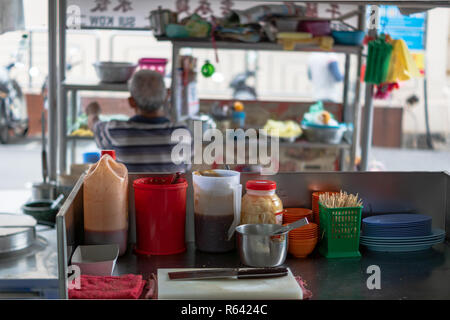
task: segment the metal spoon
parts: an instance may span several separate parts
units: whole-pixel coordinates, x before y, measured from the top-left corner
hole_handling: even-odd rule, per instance
[[[283,227],[273,232],[271,235],[277,235],[285,233],[298,228],[306,225],[309,224],[308,219],[305,217]]]
[[[64,194],[60,194],[55,201],[51,204],[50,209],[52,210],[56,209],[56,208],[64,198]]]

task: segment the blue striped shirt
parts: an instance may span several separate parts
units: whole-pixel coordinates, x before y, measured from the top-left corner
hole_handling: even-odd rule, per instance
[[[173,130],[180,129],[188,129],[185,125],[178,123],[171,123],[168,118],[162,117],[149,118],[137,115],[126,121],[120,121],[116,120],[105,122],[97,122],[94,127],[94,133],[97,146],[102,149],[108,149],[115,150],[117,161],[125,164],[130,172],[184,172],[189,169],[189,165],[183,163],[177,166],[173,161],[171,157],[172,150],[178,142],[172,142],[171,138]]]

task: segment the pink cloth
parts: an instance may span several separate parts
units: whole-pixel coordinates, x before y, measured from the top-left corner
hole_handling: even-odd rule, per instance
[[[144,297],[144,299],[157,299],[157,278],[155,274],[152,274],[150,278],[147,282],[147,285],[145,289],[147,291]],[[303,294],[303,300],[307,300],[312,298],[312,293],[310,290],[306,289],[307,283],[299,276],[295,276],[295,279],[299,285],[302,290]]]
[[[303,293],[303,300],[308,300],[312,298],[312,293],[310,290],[306,289],[307,283],[299,276],[295,276],[295,279],[301,288]]]
[[[99,276],[81,275],[81,289],[69,289],[69,299],[138,299],[141,295],[145,286],[146,281],[142,279],[142,275],[138,275],[128,274],[129,275],[115,276]]]

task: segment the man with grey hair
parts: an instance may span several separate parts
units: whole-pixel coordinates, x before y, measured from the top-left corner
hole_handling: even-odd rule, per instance
[[[173,131],[180,128],[187,129],[184,125],[171,123],[169,119],[165,117],[164,107],[167,102],[167,93],[162,75],[157,72],[148,70],[138,70],[129,81],[129,91],[131,96],[127,100],[135,115],[127,121],[114,120],[106,122],[99,121],[100,109],[98,103],[91,103],[86,110],[88,117],[88,125],[94,133],[96,142],[99,148],[115,150],[116,160],[125,164],[130,172],[182,172],[188,169],[186,164],[176,165],[171,156],[172,150],[176,144],[171,138]]]

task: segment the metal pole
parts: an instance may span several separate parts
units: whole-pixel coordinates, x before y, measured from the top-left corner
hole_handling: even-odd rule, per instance
[[[362,51],[361,49],[357,56],[357,64],[355,84],[355,94],[353,104],[353,120],[352,118],[353,126],[352,145],[350,153],[350,167],[353,172],[355,165],[356,155],[358,150],[360,141],[359,136],[361,121],[360,117],[361,109],[360,99],[361,93],[361,80],[360,82],[362,63]],[[359,8],[360,12],[358,16],[358,29],[364,31],[365,31],[366,27],[365,19],[366,10],[366,6],[360,6]]]
[[[71,113],[71,124],[72,128],[69,130],[73,130],[74,124],[75,124],[78,112],[78,100],[77,98],[78,94],[77,90],[72,90],[70,91]],[[76,161],[76,141],[75,139],[71,141],[71,163],[75,163]]]
[[[59,48],[58,63],[59,61],[58,70],[58,109],[59,115],[58,119],[59,124],[58,128],[59,140],[59,174],[66,174],[67,145],[67,102],[66,104],[67,94],[62,85],[65,79],[66,61],[65,52],[66,54],[66,0],[60,0],[58,10],[58,32]]]
[[[33,43],[32,40],[32,36],[33,32],[30,30],[28,34],[28,88],[31,89],[33,84],[33,77],[31,72],[30,71],[33,65],[33,58],[32,47]]]
[[[370,153],[372,142],[373,120],[373,98],[374,86],[371,84],[366,84],[365,94],[364,123],[364,130],[362,133],[361,160],[361,171],[367,171]],[[371,21],[369,28],[369,36],[377,37],[378,13],[378,6],[372,5],[370,9],[371,11],[370,17]]]
[[[49,180],[55,183],[57,172],[57,93],[56,89],[57,65],[56,61],[57,45],[56,33],[57,19],[56,11],[57,5],[57,0],[48,0],[48,119],[49,153]]]
[[[343,99],[343,120],[346,122],[350,120],[350,113],[348,99],[349,78],[350,62],[350,56],[349,54],[345,54],[345,69],[344,78]]]
[[[177,67],[178,62],[179,52],[180,48],[174,43],[172,43],[172,70],[171,97],[170,114],[171,112],[172,121],[176,121],[175,122],[179,120],[179,113],[177,109],[177,97],[178,95],[176,91],[177,91],[177,73],[178,65]]]
[[[426,142],[429,149],[434,149],[431,133],[430,129],[429,116],[428,99],[428,95],[427,74],[428,76],[427,67],[428,63],[427,62],[426,46],[427,44],[428,22],[428,14],[426,11],[425,15],[424,36],[424,44],[425,66],[425,72],[423,80],[424,96],[424,104],[426,132]]]
[[[348,122],[350,121],[350,113],[348,99],[349,80],[350,66],[350,56],[349,54],[345,54],[345,70],[344,75],[343,98],[343,121],[347,123]],[[340,171],[345,171],[346,169],[346,160],[347,150],[345,149],[341,149],[340,152],[339,163],[340,167]]]

